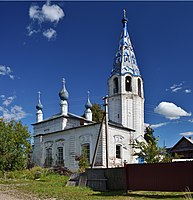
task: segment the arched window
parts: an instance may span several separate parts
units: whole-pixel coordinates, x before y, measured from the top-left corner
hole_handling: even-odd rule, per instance
[[[52,165],[52,160],[53,162],[52,155],[52,148],[48,148],[47,150],[46,148],[46,156],[45,163],[45,167],[51,167]]]
[[[138,77],[138,94],[141,98],[142,95],[141,88],[141,81]]]
[[[90,163],[90,144],[88,143],[84,143],[86,144],[82,144],[81,147],[82,151],[81,149],[82,152],[80,153],[83,155],[87,158],[88,163]]]
[[[58,147],[57,150],[57,166],[64,166],[63,152],[63,147]]]
[[[120,160],[121,156],[121,145],[116,145],[116,158],[119,158]]]
[[[129,76],[128,75],[125,79],[125,90],[129,92],[130,91],[132,91],[131,81],[131,77]]]
[[[116,78],[118,77],[114,78],[114,86],[113,91],[114,95],[116,93],[118,93],[118,78]]]

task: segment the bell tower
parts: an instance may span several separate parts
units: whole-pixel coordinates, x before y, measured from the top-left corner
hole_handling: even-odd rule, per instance
[[[139,71],[138,66],[133,48],[130,39],[127,28],[127,23],[128,21],[126,17],[126,12],[124,9],[124,13],[122,21],[123,29],[120,37],[119,46],[118,50],[115,57],[112,71],[110,77],[108,81],[108,94],[109,98],[108,102],[109,116],[109,120],[116,123],[120,124],[125,127],[130,128],[135,130],[135,138],[139,137],[144,135],[144,100],[143,81]]]

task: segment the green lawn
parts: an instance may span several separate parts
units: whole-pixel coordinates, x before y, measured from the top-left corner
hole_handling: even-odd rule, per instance
[[[105,192],[97,192],[85,187],[69,187],[65,186],[68,179],[68,176],[62,176],[55,174],[50,174],[46,176],[42,176],[39,180],[31,180],[24,178],[6,178],[6,180],[3,178],[0,179],[0,183],[1,185],[0,190],[10,189],[14,189],[18,194],[21,193],[37,197],[41,199],[55,198],[59,200],[61,199],[70,200],[88,200],[103,199],[126,200],[131,199],[129,200],[146,199],[156,199],[175,200],[173,199],[180,200],[185,199],[185,192],[145,192],[141,191],[135,192],[129,192],[127,193],[123,191]]]

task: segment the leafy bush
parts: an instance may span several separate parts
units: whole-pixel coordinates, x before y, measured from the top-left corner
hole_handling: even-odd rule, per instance
[[[21,172],[19,171],[11,171],[9,172],[5,172],[4,174],[6,178],[11,179],[17,179],[21,177]]]
[[[0,171],[0,178],[4,178],[4,174],[3,171]]]
[[[79,163],[79,172],[85,172],[85,169],[89,167],[89,163],[87,158],[87,154],[85,146],[83,146],[82,149],[82,155],[80,156]]]
[[[51,172],[47,169],[46,169],[39,167],[35,167],[31,169],[20,170],[20,171],[17,170],[8,172],[4,171],[0,171],[0,178],[13,179],[24,179],[33,180],[42,178],[43,179],[47,176],[51,174],[53,174],[53,172]]]

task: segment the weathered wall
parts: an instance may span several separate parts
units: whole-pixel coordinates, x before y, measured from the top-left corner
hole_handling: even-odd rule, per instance
[[[125,190],[126,186],[125,172],[125,168],[111,168],[107,169],[105,168],[103,169],[88,169],[86,170],[87,182],[87,186],[92,188],[92,189],[100,191],[113,190]]]
[[[105,172],[105,176],[107,179],[107,189],[112,190],[125,190],[126,186],[125,169],[125,168],[121,167],[123,168],[114,168],[106,169]]]

